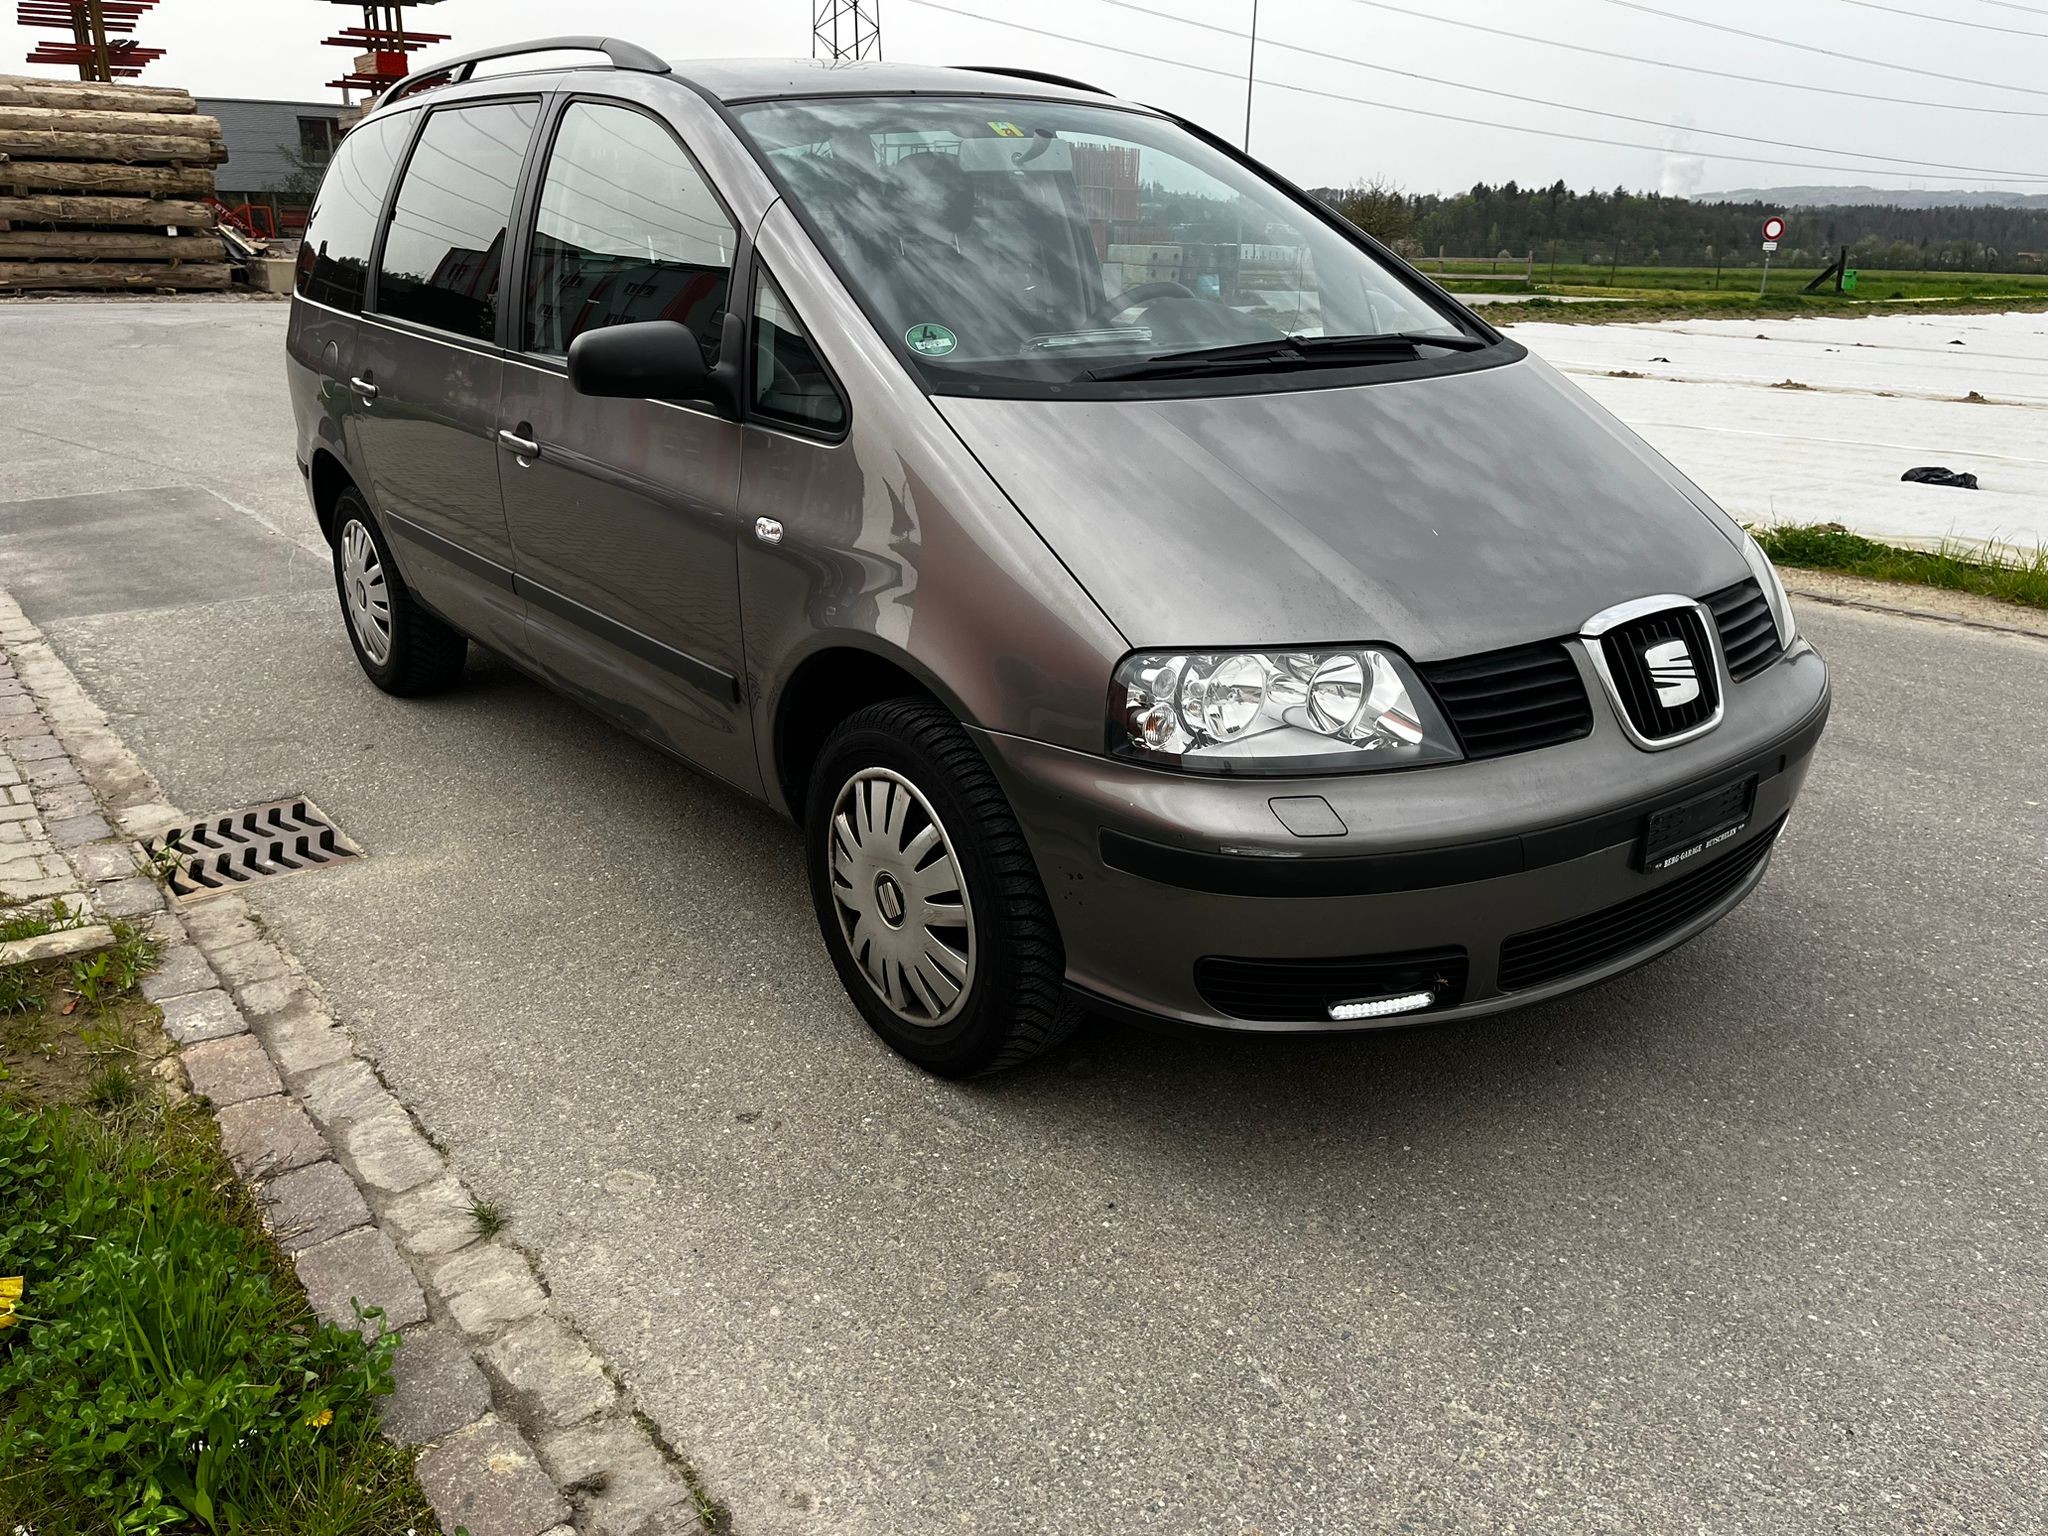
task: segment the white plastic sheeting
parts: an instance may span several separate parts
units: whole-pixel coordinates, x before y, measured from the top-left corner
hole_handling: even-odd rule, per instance
[[[1836,522],[1873,538],[1912,545],[1948,541],[2048,548],[2048,314],[1938,316],[1913,314],[1860,319],[1689,321],[1650,325],[1514,324],[1512,334],[1575,380],[1657,447],[1732,514],[1744,522]],[[1900,483],[1904,470],[1936,464],[1979,476],[1978,491]]]

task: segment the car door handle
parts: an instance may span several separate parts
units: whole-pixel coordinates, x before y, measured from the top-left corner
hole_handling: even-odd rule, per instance
[[[509,449],[520,459],[533,459],[539,457],[540,447],[537,441],[521,437],[511,430],[501,430],[498,435],[499,442],[504,447]]]
[[[350,388],[366,402],[374,402],[380,394],[379,387],[369,380],[362,377],[351,377]]]

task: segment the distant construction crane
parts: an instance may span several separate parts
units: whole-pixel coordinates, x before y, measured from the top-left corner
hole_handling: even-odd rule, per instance
[[[408,30],[405,15],[406,7],[438,4],[441,0],[328,0],[361,11],[362,26],[345,27],[323,41],[325,45],[349,49],[354,53],[353,69],[328,85],[342,91],[345,100],[358,89],[375,97],[408,75],[410,53],[447,40],[449,35]]]
[[[882,55],[880,9],[880,0],[814,0],[813,57],[840,60],[880,59]]]
[[[70,31],[69,39],[40,39],[27,56],[27,63],[75,66],[81,81],[105,82],[138,76],[146,65],[163,57],[166,50],[141,46],[131,37],[141,16],[155,6],[159,0],[20,0],[16,18],[22,26]]]

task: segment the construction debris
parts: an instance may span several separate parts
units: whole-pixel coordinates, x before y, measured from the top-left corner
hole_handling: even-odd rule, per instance
[[[218,233],[213,170],[226,156],[218,120],[197,114],[194,98],[184,90],[0,75],[0,293],[80,290],[226,290],[233,280],[228,251]]]

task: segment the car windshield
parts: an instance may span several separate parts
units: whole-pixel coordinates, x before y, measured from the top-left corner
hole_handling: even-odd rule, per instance
[[[878,96],[742,105],[736,115],[880,329],[918,359],[934,389],[975,388],[993,379],[1054,385],[1118,374],[1159,377],[1208,372],[1257,373],[1391,361],[1402,349],[1379,342],[1346,355],[1335,338],[1406,337],[1417,342],[1407,358],[1435,355],[1429,336],[1472,347],[1471,336],[1369,253],[1274,186],[1170,121],[1136,112],[1063,101]],[[1292,338],[1321,338],[1310,357],[1285,345]],[[1225,349],[1229,357],[1182,357]]]

